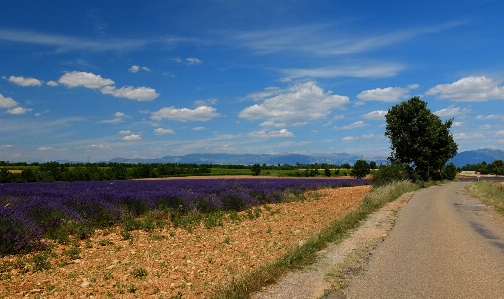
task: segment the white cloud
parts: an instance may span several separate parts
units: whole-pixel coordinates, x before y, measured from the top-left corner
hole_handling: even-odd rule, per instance
[[[74,71],[72,72],[67,72],[57,81],[60,83],[70,88],[82,86],[93,89],[102,88],[106,86],[111,85],[115,83],[114,81],[110,79],[102,78],[101,75],[96,75],[92,73]]]
[[[199,100],[195,101],[195,105],[196,107],[203,106],[209,106],[217,104],[219,102],[218,98],[210,98],[206,100]]]
[[[276,128],[283,127],[284,127],[288,124],[284,123],[277,123],[273,121],[266,121],[260,124],[261,127],[278,127]]]
[[[9,97],[4,97],[1,93],[0,96],[0,108],[9,108],[17,106],[18,104],[16,101]]]
[[[60,85],[56,82],[52,80],[51,80],[47,82],[46,85],[54,87],[57,86],[58,86]]]
[[[490,99],[504,99],[504,86],[498,86],[503,82],[482,76],[478,77],[470,76],[471,77],[466,77],[450,84],[440,84],[430,89],[425,93],[428,95],[438,95],[438,98],[443,99],[449,99],[454,101],[471,102],[475,102],[486,101]]]
[[[476,140],[485,139],[485,136],[482,134],[474,134],[470,135],[463,133],[456,133],[458,134],[453,134],[453,138],[456,140]]]
[[[201,131],[205,130],[205,127],[194,127],[193,130],[196,131]]]
[[[274,96],[284,91],[281,88],[272,86],[264,89],[264,91],[253,93],[246,96],[246,98],[248,98],[252,99],[256,101],[261,100],[265,98]]]
[[[121,139],[123,140],[128,141],[136,141],[141,140],[141,136],[136,134],[132,134],[130,135],[125,136]]]
[[[132,67],[128,69],[130,72],[135,73],[139,71],[140,69],[146,71],[150,72],[151,71],[150,68],[146,67],[145,66],[141,67],[137,65],[133,65]]]
[[[5,148],[3,149],[8,148],[13,148],[13,145],[0,145],[0,148]]]
[[[358,121],[349,125],[341,127],[332,127],[335,129],[342,130],[346,130],[351,129],[360,128],[368,126],[370,126],[363,121]]]
[[[471,112],[472,112],[472,110],[468,108],[464,108],[462,109],[459,107],[454,107],[454,105],[452,105],[448,107],[434,112],[434,114],[435,114],[440,117],[450,117],[454,116],[467,114]]]
[[[29,31],[13,30],[0,30],[0,40],[5,40],[15,42],[29,43],[47,46],[52,46],[57,47],[59,52],[63,52],[71,50],[85,50],[98,52],[99,51],[129,51],[140,48],[150,41],[129,38],[125,39],[109,39],[111,38],[101,39],[92,38],[88,39],[71,37],[59,35],[43,34]]]
[[[186,62],[187,61],[189,65],[196,64],[200,64],[202,63],[201,60],[200,60],[197,58],[186,58]]]
[[[122,135],[126,135],[131,134],[131,131],[127,130],[123,130],[119,131],[119,134]]]
[[[178,63],[182,63],[182,59],[179,57],[177,57],[173,59],[174,61]]]
[[[350,101],[347,96],[332,95],[332,91],[326,92],[314,82],[310,82],[296,84],[290,87],[286,92],[265,100],[260,104],[256,104],[246,108],[241,111],[238,116],[248,120],[255,120],[264,119],[271,122],[289,123],[291,125],[301,125],[313,120],[326,118],[332,111],[332,109],[340,108]]]
[[[351,136],[346,136],[348,137],[344,137],[340,139],[345,142],[357,140],[359,139],[359,137]]]
[[[372,139],[376,136],[373,134],[367,134],[360,136],[364,139]]]
[[[486,124],[478,127],[481,129],[490,129],[492,126],[488,124]]]
[[[7,111],[7,113],[17,115],[21,114],[25,114],[25,113],[33,110],[34,109],[20,107],[16,107],[16,108],[11,109]]]
[[[217,109],[209,106],[200,106],[192,110],[188,108],[182,108],[178,109],[173,107],[164,107],[158,111],[152,113],[151,119],[158,120],[164,119],[175,120],[183,122],[190,121],[207,121],[212,119],[212,118],[221,116],[222,115],[216,112]]]
[[[504,120],[504,116],[502,115],[495,115],[491,114],[493,115],[489,115],[485,116],[483,115],[479,115],[475,118],[479,120],[485,120],[496,119],[503,118]]]
[[[384,119],[385,115],[389,112],[388,111],[382,110],[376,110],[378,111],[373,111],[366,114],[362,115],[363,118],[376,120],[380,120]]]
[[[382,64],[384,65],[368,66],[341,66],[320,68],[308,69],[285,69],[280,71],[288,78],[325,78],[346,77],[369,78],[375,78],[392,77],[396,75],[406,67],[396,64]]]
[[[101,89],[102,94],[110,94],[116,97],[120,97],[127,98],[132,100],[145,101],[149,101],[154,99],[158,97],[160,93],[157,93],[155,89],[150,88],[146,87],[140,87],[136,88],[129,86],[118,89],[114,86],[106,86]]]
[[[499,130],[501,131],[496,132],[496,135],[495,136],[500,138],[504,138],[504,130]]]
[[[8,80],[11,82],[24,87],[31,86],[41,86],[42,84],[43,83],[39,80],[34,78],[25,78],[21,76],[17,77],[13,76],[10,76]]]
[[[149,114],[150,113],[149,110],[140,110],[139,113],[142,114]]]
[[[43,151],[55,150],[55,148],[51,147],[39,147],[38,150]]]
[[[409,93],[411,89],[416,89],[420,85],[416,84],[413,84],[406,87],[396,87],[378,88],[364,91],[357,95],[357,99],[358,98],[363,101],[372,101],[393,102],[397,102],[404,99],[411,97],[408,93]]]
[[[157,135],[175,134],[176,134],[172,129],[168,129],[158,128],[154,130],[154,133]]]
[[[117,112],[113,115],[116,117],[123,117],[126,115],[122,112]]]
[[[463,126],[463,122],[454,122],[452,123],[452,127],[455,127],[453,128],[458,127],[462,127]]]
[[[287,129],[282,129],[278,131],[274,131],[274,130],[269,132],[263,131],[265,130],[252,132],[248,135],[252,137],[265,138],[278,138],[295,137],[293,133],[288,131]]]

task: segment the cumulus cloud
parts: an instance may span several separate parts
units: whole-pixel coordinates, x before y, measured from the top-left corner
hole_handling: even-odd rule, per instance
[[[189,65],[196,64],[200,64],[203,62],[197,58],[186,58],[186,60]]]
[[[488,115],[486,116],[482,115],[478,115],[476,118],[476,119],[481,120],[486,120],[495,119],[504,118],[504,116],[502,115],[495,115],[491,114],[493,115]]]
[[[177,57],[173,59],[174,61],[178,63],[182,63],[182,59],[179,57]]]
[[[18,104],[16,101],[9,97],[4,97],[1,93],[0,96],[0,108],[9,108],[17,106]]]
[[[55,148],[51,147],[39,147],[38,150],[42,151],[55,150]]]
[[[203,127],[199,126],[201,127],[194,127],[193,130],[196,131],[201,131],[205,130],[205,127]]]
[[[278,138],[295,137],[293,133],[288,131],[287,129],[282,129],[278,131],[273,130],[273,131],[268,132],[264,131],[265,130],[252,132],[248,135],[252,137],[265,138]]]
[[[16,107],[16,108],[11,109],[7,111],[7,113],[17,115],[21,114],[25,114],[25,113],[33,110],[34,109],[20,107]]]
[[[96,75],[92,73],[84,72],[75,71],[71,72],[66,72],[58,81],[59,83],[64,85],[70,88],[82,86],[93,89],[102,88],[106,86],[111,85],[115,83],[113,80],[101,77],[101,75]]]
[[[141,140],[141,136],[137,134],[132,134],[130,135],[125,136],[121,139],[123,140],[128,141],[136,141]]]
[[[119,134],[122,135],[126,135],[131,134],[131,131],[127,130],[123,130],[119,131]]]
[[[359,138],[360,137],[351,136],[347,136],[340,139],[345,142],[358,140]]]
[[[266,98],[274,96],[284,91],[281,88],[272,86],[264,89],[264,91],[253,93],[246,96],[246,98],[249,98],[255,100],[253,101],[258,101],[263,99]]]
[[[133,65],[132,67],[128,69],[130,72],[135,73],[139,71],[140,69],[146,71],[151,71],[150,68],[146,67],[145,66],[141,67],[137,65]]]
[[[310,81],[305,83],[299,83],[292,86],[286,91],[273,97],[265,99],[262,103],[247,107],[240,112],[238,116],[248,120],[258,120],[262,119],[272,122],[276,122],[287,123],[291,125],[301,125],[313,120],[322,119],[330,115],[333,109],[340,108],[349,102],[349,98],[345,96],[333,95],[331,91],[326,92],[314,82]]]
[[[478,127],[481,129],[490,129],[492,126],[490,124],[486,124]]]
[[[217,104],[219,100],[217,99],[219,98],[210,98],[206,100],[199,100],[195,101],[195,105],[196,107],[203,106],[209,106]]]
[[[347,130],[352,129],[365,127],[370,125],[367,124],[363,121],[357,121],[353,123],[352,124],[341,127],[336,127],[338,126],[333,127],[334,129],[343,130]]]
[[[116,117],[123,117],[126,115],[122,112],[117,112],[113,115]]]
[[[54,87],[57,86],[58,86],[60,85],[56,82],[52,80],[50,82],[49,80],[46,84],[46,85]]]
[[[476,140],[485,139],[485,136],[482,134],[473,134],[457,133],[458,134],[453,134],[453,138],[456,140]]]
[[[157,135],[175,134],[176,134],[172,129],[168,129],[158,128],[154,130],[154,133]]]
[[[454,105],[452,105],[448,107],[434,112],[434,114],[435,114],[440,117],[452,117],[454,116],[467,114],[471,112],[472,112],[472,110],[468,108],[464,108],[462,109],[459,107],[454,107]]]
[[[503,138],[504,138],[504,130],[499,130],[501,131],[496,132],[496,137]]]
[[[363,101],[372,101],[393,102],[397,102],[404,99],[411,97],[409,94],[410,90],[418,88],[420,86],[417,84],[413,84],[406,87],[396,87],[378,88],[364,91],[357,95],[357,98]]]
[[[0,145],[0,148],[5,148],[3,149],[8,148],[13,148],[13,145]]]
[[[375,110],[377,111],[373,111],[366,114],[362,115],[363,118],[376,120],[380,120],[384,119],[385,115],[389,112],[388,111],[382,110]]]
[[[450,84],[440,84],[430,89],[425,93],[428,95],[437,95],[438,98],[443,99],[448,99],[453,101],[470,102],[475,102],[486,101],[492,99],[504,99],[504,86],[498,86],[503,82],[482,76],[479,77],[471,76],[470,77],[466,77]]]
[[[43,83],[39,80],[34,78],[25,78],[21,76],[17,77],[13,76],[10,76],[8,80],[9,82],[14,83],[21,86],[25,87],[30,86],[41,86],[42,84]]]
[[[212,118],[221,116],[221,114],[217,113],[217,109],[209,106],[200,106],[194,109],[184,108],[179,109],[172,106],[163,108],[158,111],[152,113],[151,119],[158,120],[167,119],[171,120],[175,120],[183,122],[190,121],[207,121],[212,119]]]
[[[260,124],[261,127],[284,127],[288,124],[284,123],[279,123],[272,121],[266,121]]]
[[[453,128],[458,127],[462,127],[463,126],[463,122],[454,122],[452,123],[452,127],[455,127]]]
[[[118,89],[114,86],[106,86],[101,89],[102,94],[109,94],[115,97],[120,97],[127,98],[133,100],[144,101],[148,101],[153,100],[159,96],[155,89],[150,88],[146,87],[139,87],[135,88],[130,86],[123,87]]]

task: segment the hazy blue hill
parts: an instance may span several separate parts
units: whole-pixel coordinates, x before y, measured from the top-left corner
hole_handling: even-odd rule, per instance
[[[504,151],[496,149],[480,149],[476,150],[466,151],[458,153],[451,161],[458,167],[461,167],[467,164],[476,164],[484,162],[488,163],[492,163],[494,161],[499,159],[504,161]]]

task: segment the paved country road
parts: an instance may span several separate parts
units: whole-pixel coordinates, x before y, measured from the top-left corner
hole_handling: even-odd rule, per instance
[[[490,208],[468,195],[464,188],[469,183],[457,182],[432,187],[418,191],[398,213],[395,225],[383,242],[374,250],[367,269],[351,282],[343,292],[348,298],[504,298],[504,217],[499,215]],[[339,298],[345,297],[341,292]]]

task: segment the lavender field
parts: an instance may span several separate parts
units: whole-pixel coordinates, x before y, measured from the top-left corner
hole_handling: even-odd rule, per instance
[[[328,187],[339,187],[369,184],[369,179],[340,179],[334,180],[320,179],[211,179],[209,180],[163,180],[141,181],[101,181],[0,184],[0,256],[28,251],[39,246],[42,239],[59,239],[63,236],[73,235],[83,239],[89,236],[96,229],[116,225],[129,218],[141,216],[151,211],[169,211],[173,214],[182,214],[190,212],[207,213],[221,211],[241,211],[261,204],[282,202],[289,196],[301,195],[304,191]]]

